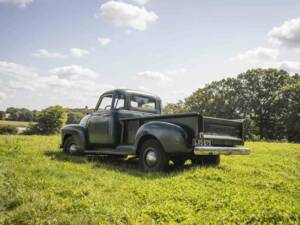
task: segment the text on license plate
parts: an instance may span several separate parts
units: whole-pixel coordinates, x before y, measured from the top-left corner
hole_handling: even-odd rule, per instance
[[[198,140],[198,144],[204,146],[211,146],[212,144],[211,140]]]

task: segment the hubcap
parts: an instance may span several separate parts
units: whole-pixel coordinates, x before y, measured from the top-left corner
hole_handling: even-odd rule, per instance
[[[149,167],[152,167],[156,164],[157,160],[157,155],[155,151],[153,150],[149,150],[146,154],[146,162]]]
[[[75,144],[71,144],[69,148],[69,151],[72,153],[76,152],[77,148],[76,150],[76,145]]]

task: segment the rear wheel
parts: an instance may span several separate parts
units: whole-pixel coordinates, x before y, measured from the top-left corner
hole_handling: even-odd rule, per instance
[[[64,143],[63,147],[63,151],[68,154],[76,154],[78,151],[78,149],[73,137],[71,136],[67,138]]]
[[[164,150],[163,149],[160,143],[154,139],[149,139],[142,144],[140,151],[139,160],[140,168],[144,171],[148,172],[152,172],[163,171],[167,169],[168,165],[168,157]]]
[[[196,165],[211,166],[216,166],[220,164],[220,155],[204,155],[202,156],[194,156],[192,159],[192,163]]]

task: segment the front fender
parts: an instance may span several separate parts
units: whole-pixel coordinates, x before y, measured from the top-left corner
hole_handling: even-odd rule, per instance
[[[63,127],[61,131],[62,142],[62,146],[63,144],[66,138],[66,137],[71,136],[73,137],[76,144],[79,149],[84,150],[86,146],[87,142],[86,141],[86,137],[85,133],[86,131],[85,127],[82,126],[77,124],[71,124]]]
[[[171,153],[187,153],[191,151],[191,150],[188,146],[188,135],[186,131],[181,127],[178,125],[172,123],[157,121],[153,121],[144,124],[139,128],[136,134],[135,143],[135,147],[137,152],[138,150],[139,144],[143,137],[148,136],[152,136],[156,138],[161,144],[166,152]]]

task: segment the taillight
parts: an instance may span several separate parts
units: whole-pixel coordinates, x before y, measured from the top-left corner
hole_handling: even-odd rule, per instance
[[[204,138],[204,134],[205,133],[201,132],[199,134],[199,139],[203,139]]]

